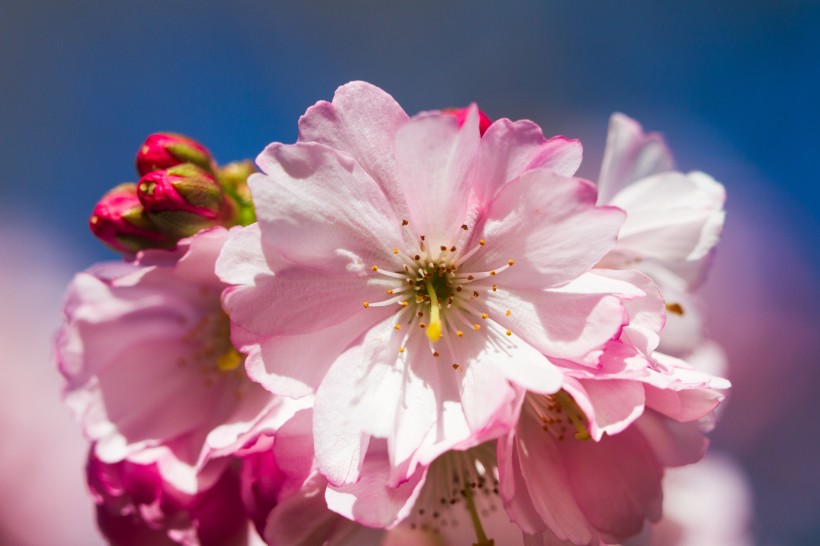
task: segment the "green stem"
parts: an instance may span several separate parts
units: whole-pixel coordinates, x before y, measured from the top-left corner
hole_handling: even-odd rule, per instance
[[[474,501],[472,489],[468,483],[465,483],[465,502],[475,530],[477,538],[477,542],[472,546],[494,546],[494,541],[488,538],[484,530]]]

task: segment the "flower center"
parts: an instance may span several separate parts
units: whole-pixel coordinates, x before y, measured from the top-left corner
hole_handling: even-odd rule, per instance
[[[400,306],[395,329],[399,330],[408,325],[413,330],[424,330],[435,356],[439,356],[432,346],[443,338],[461,338],[469,331],[481,332],[483,321],[489,320],[501,325],[512,311],[497,312],[498,306],[489,306],[488,299],[497,293],[496,276],[515,264],[511,259],[495,268],[484,271],[474,271],[467,261],[488,244],[483,239],[464,253],[455,245],[441,245],[436,248],[430,248],[424,235],[416,237],[411,235],[410,239],[415,240],[418,246],[409,251],[393,248],[394,264],[386,268],[379,265],[373,265],[370,271],[380,276],[379,281],[386,289],[387,299],[377,302],[363,302],[364,308],[394,305]],[[501,328],[506,337],[513,335],[511,330]],[[454,362],[453,367],[458,370],[458,364]],[[402,225],[407,227],[408,223],[403,220]],[[467,231],[468,227],[463,224],[462,229]],[[404,351],[405,340],[400,351]]]
[[[219,306],[202,313],[194,324],[186,331],[181,340],[183,344],[189,346],[190,350],[186,351],[189,357],[180,357],[176,362],[181,368],[192,364],[197,367],[203,376],[206,383],[213,384],[217,379],[230,376],[241,379],[245,376],[243,367],[245,356],[238,352],[230,340],[230,320],[228,316]]]
[[[557,440],[562,441],[566,438],[566,434],[571,428],[575,428],[574,439],[587,442],[590,438],[588,427],[588,419],[570,394],[562,389],[552,395],[544,395],[528,393],[526,399],[526,408],[541,424],[543,430],[554,436]]]

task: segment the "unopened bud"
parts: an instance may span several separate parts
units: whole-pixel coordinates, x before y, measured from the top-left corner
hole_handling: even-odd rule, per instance
[[[186,237],[194,234],[202,229],[216,225],[233,225],[234,221],[234,205],[226,197],[217,181],[207,172],[191,164],[183,164],[164,170],[154,171],[143,176],[138,183],[138,196],[150,218],[159,229],[174,237]]]
[[[228,197],[233,201],[237,208],[237,223],[241,225],[249,225],[255,221],[255,212],[251,194],[247,182],[248,177],[256,171],[253,162],[247,160],[241,161],[233,162],[219,169],[217,175],[223,189]]]
[[[147,215],[138,197],[136,185],[131,183],[126,183],[118,186],[108,192],[97,204],[89,220],[89,226],[94,235],[115,251],[130,254],[146,248],[172,248],[176,242],[160,231],[153,223]]]
[[[457,118],[459,125],[459,127],[463,125],[466,120],[467,115],[469,111],[469,107],[463,108],[448,108],[442,109],[442,112],[449,114]],[[483,135],[492,123],[492,120],[480,110],[478,110],[480,135]]]
[[[191,163],[205,170],[213,172],[214,164],[211,154],[203,145],[188,137],[172,133],[156,133],[147,137],[136,157],[136,167],[139,174],[143,176],[153,171],[167,169],[185,163]]]

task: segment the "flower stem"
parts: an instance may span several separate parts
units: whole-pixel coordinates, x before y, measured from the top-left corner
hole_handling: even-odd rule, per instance
[[[469,485],[465,483],[464,493],[465,491],[465,502],[475,530],[477,538],[477,542],[472,546],[494,546],[494,540],[488,538],[484,530],[474,501],[472,489]]]

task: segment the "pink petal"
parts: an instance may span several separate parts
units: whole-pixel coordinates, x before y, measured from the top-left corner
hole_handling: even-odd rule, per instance
[[[528,120],[516,121],[501,119],[493,123],[483,136],[480,143],[478,165],[476,172],[476,191],[480,192],[486,203],[507,182],[516,178],[529,169],[543,168],[565,176],[573,176],[580,165],[582,156],[582,146],[578,140],[570,140],[560,136],[546,139],[538,125]]]
[[[442,245],[452,246],[462,235],[461,227],[470,205],[470,194],[473,187],[479,140],[477,107],[472,105],[461,128],[456,117],[442,113],[430,113],[414,118],[402,127],[396,135],[395,148],[400,187],[407,202],[410,226],[419,235],[425,235],[432,249]]]
[[[404,194],[399,190],[396,162],[394,155],[394,142],[397,131],[408,120],[408,116],[397,102],[386,92],[368,83],[358,81],[349,83],[338,88],[331,103],[322,100],[310,108],[299,120],[299,142],[317,142],[339,150],[355,158],[369,175],[379,184],[390,202],[401,216],[407,216]]]
[[[411,479],[396,487],[387,486],[391,466],[385,454],[369,452],[365,459],[361,479],[356,483],[334,488],[329,486],[325,495],[329,509],[342,515],[360,524],[372,527],[389,528],[397,524],[408,516],[423,485],[425,472],[419,469]]]
[[[625,210],[628,215],[620,234],[617,250],[625,254],[667,261],[695,261],[704,258],[717,242],[722,230],[725,213],[722,209],[725,198],[725,191],[721,185],[703,173],[693,173],[686,175],[675,172],[656,175],[636,182],[613,197],[609,203]]]
[[[361,273],[391,253],[391,249],[402,241],[400,233],[401,221],[395,217],[392,206],[378,184],[366,173],[355,159],[341,152],[317,143],[304,143],[289,145],[275,143],[268,146],[256,159],[264,174],[252,175],[249,181],[264,244],[289,261],[317,269],[355,271]]]
[[[614,379],[606,380],[578,380],[568,379],[564,387],[573,397],[582,409],[589,420],[589,430],[594,441],[600,441],[604,434],[614,435],[621,432],[643,414],[645,397],[643,385],[635,381]]]
[[[600,203],[608,203],[620,191],[633,182],[651,175],[672,170],[673,166],[673,159],[662,137],[656,133],[645,134],[640,124],[623,114],[615,113],[610,118],[609,130],[598,184]]]
[[[488,298],[490,307],[496,315],[504,318],[499,320],[500,324],[549,357],[558,358],[575,358],[583,360],[590,351],[601,349],[605,343],[619,332],[624,322],[623,302],[616,296],[604,293],[571,293],[559,291],[517,290],[504,290],[500,287],[495,293],[496,297]],[[510,314],[505,316],[508,309]]]
[[[562,442],[561,449],[567,474],[578,503],[590,523],[605,535],[619,541],[638,533],[647,518],[654,521],[660,517],[662,493],[661,488],[662,468],[644,436],[634,427],[630,427],[615,436],[604,436],[600,442],[589,441],[583,442],[573,440]]]
[[[505,265],[512,259],[515,265],[499,274],[499,285],[508,288],[549,288],[571,281],[590,269],[614,246],[619,227],[624,219],[624,213],[618,209],[595,206],[595,187],[584,180],[563,177],[542,169],[529,171],[504,186],[489,205],[473,240],[484,239],[487,244],[463,266],[478,271],[493,270]]]
[[[257,276],[269,275],[274,271],[286,268],[289,264],[281,258],[267,254],[261,239],[261,232],[258,222],[248,226],[232,228],[229,232],[228,238],[217,260],[215,269],[216,273],[223,282],[231,284],[253,285]]]
[[[648,410],[635,424],[651,447],[662,464],[667,467],[674,467],[694,463],[702,459],[709,444],[708,439],[703,435],[697,422],[681,423]]]
[[[525,483],[533,506],[546,526],[561,540],[569,540],[576,544],[590,544],[595,534],[587,522],[589,513],[580,506],[573,494],[572,473],[579,470],[569,467],[571,461],[563,453],[563,448],[570,444],[586,447],[587,443],[582,443],[573,439],[562,441],[561,445],[548,433],[542,430],[541,426],[532,416],[524,415],[520,421],[516,448],[521,472],[521,482]],[[594,469],[581,469],[580,472],[594,472]],[[526,492],[518,491],[519,495]]]
[[[340,485],[357,481],[370,437],[363,432],[351,407],[351,394],[357,386],[358,368],[363,357],[362,346],[356,346],[343,353],[329,370],[316,393],[314,413],[314,438],[317,464],[320,470],[333,485]]]

